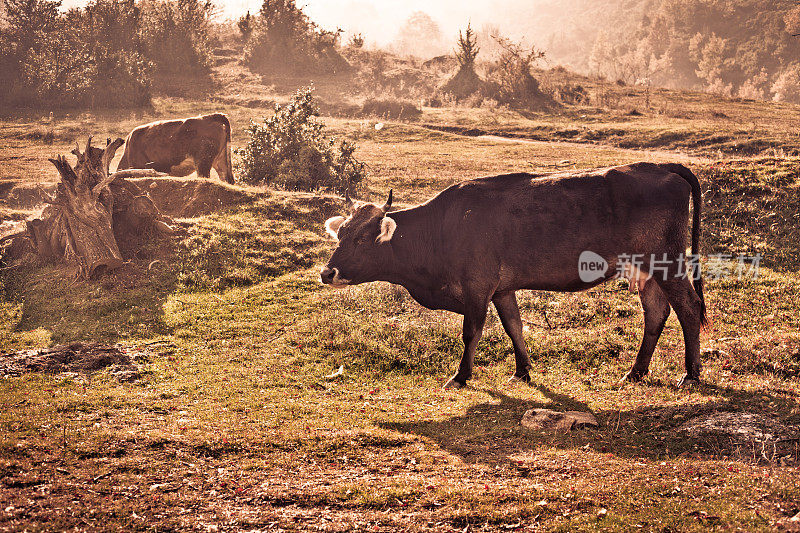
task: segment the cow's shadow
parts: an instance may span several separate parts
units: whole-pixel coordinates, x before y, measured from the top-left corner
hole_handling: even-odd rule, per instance
[[[787,451],[791,452],[796,441],[768,442],[766,450],[758,444],[748,443],[723,434],[690,434],[681,427],[695,418],[719,412],[742,412],[759,413],[789,424],[800,424],[800,416],[792,412],[798,400],[795,394],[764,394],[703,384],[705,392],[716,397],[700,404],[673,405],[655,405],[633,409],[592,411],[586,404],[543,385],[533,385],[548,400],[539,402],[515,398],[496,390],[480,389],[492,397],[492,401],[474,404],[464,414],[441,420],[427,420],[407,422],[389,422],[381,424],[384,428],[425,437],[434,441],[442,448],[470,463],[501,463],[543,448],[583,449],[612,454],[619,457],[655,460],[679,456],[712,459],[727,458],[746,461],[774,461]],[[593,413],[599,422],[600,427],[573,431],[533,431],[521,426],[521,419],[526,411],[534,408],[545,408],[560,411],[574,410]]]

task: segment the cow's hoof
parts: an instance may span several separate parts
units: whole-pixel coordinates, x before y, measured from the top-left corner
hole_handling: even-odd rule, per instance
[[[449,379],[447,383],[443,386],[443,390],[455,390],[464,388],[466,385],[466,380],[462,382],[458,380],[458,376],[456,375]]]
[[[531,381],[530,375],[527,373],[521,376],[515,374],[510,377],[508,381],[509,384],[514,385],[520,383],[529,384]]]
[[[647,373],[638,372],[632,369],[621,378],[618,383],[620,385],[627,383],[636,383],[640,382]]]
[[[696,377],[692,377],[687,374],[682,377],[679,381],[677,385],[678,388],[691,388],[700,385],[700,380]]]

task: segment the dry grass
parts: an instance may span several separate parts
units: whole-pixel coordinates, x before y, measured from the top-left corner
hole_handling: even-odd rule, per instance
[[[152,273],[144,256],[102,281],[72,282],[69,273],[54,267],[5,274],[0,340],[2,350],[83,339],[150,347],[154,353],[141,380],[123,384],[104,372],[92,376],[32,375],[0,380],[0,529],[15,530],[396,530],[473,530],[644,531],[775,530],[800,510],[800,475],[796,440],[765,449],[723,436],[689,437],[679,426],[700,414],[718,411],[761,413],[787,426],[800,425],[800,379],[797,373],[800,300],[796,159],[760,159],[699,168],[707,198],[704,244],[712,252],[764,251],[764,267],[758,281],[714,280],[707,284],[710,325],[703,335],[705,385],[685,391],[673,387],[682,365],[682,337],[672,316],[655,355],[651,375],[640,385],[617,386],[638,347],[643,322],[636,297],[617,282],[580,294],[521,293],[522,311],[535,368],[532,386],[506,386],[513,363],[511,346],[495,316],[489,319],[472,388],[457,393],[438,389],[458,364],[460,321],[455,315],[421,309],[402,291],[377,283],[337,291],[324,289],[316,280],[318,268],[334,246],[323,237],[322,221],[340,208],[333,200],[303,194],[269,193],[244,206],[191,221],[193,233],[175,248],[151,251],[172,258],[174,265]],[[360,157],[372,166],[367,197],[379,198],[392,186],[399,202],[411,204],[462,178],[511,170],[548,170],[567,158],[575,169],[631,161],[643,155],[607,146],[521,143],[469,138],[391,122],[378,132],[371,121],[325,119],[335,132],[358,139]],[[151,113],[140,117],[64,117],[53,145],[21,135],[40,119],[22,116],[2,124],[3,158],[17,165],[4,176],[46,181],[56,178],[43,157],[70,149],[69,127],[100,136],[119,134],[146,117],[192,115],[213,105],[160,99]],[[534,407],[591,410],[602,427],[565,434],[533,433],[518,424],[524,410]],[[482,110],[425,110],[426,120],[457,124],[483,121]],[[255,110],[231,105],[228,110],[238,131]],[[340,364],[346,367],[341,379],[325,380]],[[649,153],[645,157],[665,161],[671,154]],[[502,123],[534,119],[500,116]]]

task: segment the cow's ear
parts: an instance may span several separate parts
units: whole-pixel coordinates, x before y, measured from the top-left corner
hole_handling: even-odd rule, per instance
[[[382,219],[381,224],[381,231],[379,235],[376,240],[376,242],[383,243],[390,241],[396,229],[397,225],[395,221],[387,216]]]
[[[345,222],[346,218],[342,216],[336,216],[328,219],[325,223],[325,227],[326,231],[333,239],[338,241],[338,231],[342,224]]]

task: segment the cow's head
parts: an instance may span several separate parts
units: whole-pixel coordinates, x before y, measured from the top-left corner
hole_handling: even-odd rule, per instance
[[[321,270],[321,282],[337,287],[377,280],[382,270],[382,258],[386,251],[397,225],[393,219],[386,215],[392,204],[392,191],[383,207],[370,203],[352,202],[347,196],[346,200],[350,214],[348,217],[340,216],[330,218],[325,223],[325,228],[329,235],[338,241],[338,245],[327,265]]]

